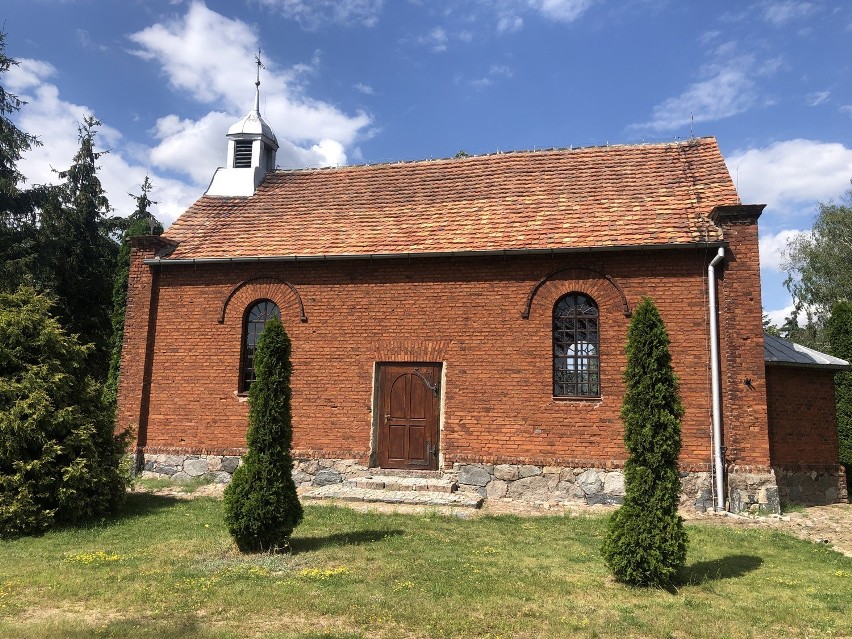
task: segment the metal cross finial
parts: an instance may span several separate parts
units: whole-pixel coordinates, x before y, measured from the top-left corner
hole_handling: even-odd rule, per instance
[[[259,87],[260,83],[260,70],[261,68],[265,69],[266,68],[262,63],[260,57],[261,50],[259,48],[257,53],[255,56],[255,60],[257,67],[256,86]]]

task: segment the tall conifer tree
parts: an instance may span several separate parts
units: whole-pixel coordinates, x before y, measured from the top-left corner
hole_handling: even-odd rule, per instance
[[[668,335],[657,307],[646,297],[636,308],[628,331],[627,366],[624,376],[626,388],[621,414],[625,429],[624,440],[629,455],[624,468],[626,493],[624,503],[611,519],[602,549],[604,558],[617,580],[633,585],[650,585],[661,586],[670,584],[686,560],[687,538],[678,509],[680,486],[677,463],[681,445],[680,423],[683,413],[676,376],[672,368]]]
[[[98,160],[106,151],[95,151],[95,138],[100,121],[88,115],[78,129],[80,146],[69,168],[58,175],[66,181],[59,187],[57,198],[42,212],[41,236],[42,260],[49,271],[50,285],[56,297],[59,318],[70,333],[77,334],[82,342],[95,344],[90,359],[91,371],[102,382],[107,374],[112,327],[111,321],[113,278],[118,246],[111,236],[116,227],[116,220],[109,216],[111,209],[98,176]]]
[[[249,390],[250,422],[247,437],[248,451],[224,493],[225,521],[231,534],[242,551],[268,551],[285,545],[296,526],[302,521],[303,513],[292,475],[293,462],[291,452],[292,437],[290,341],[279,319],[273,318],[267,322],[257,342],[254,361],[256,377]]]
[[[23,188],[25,178],[16,167],[26,151],[41,144],[35,136],[26,133],[17,128],[9,117],[15,113],[25,104],[20,98],[6,90],[3,85],[3,76],[19,62],[5,55],[5,32],[0,31],[0,291],[13,292],[22,282],[37,283],[38,278],[32,275],[38,264],[36,253],[36,213],[50,189],[46,187]]]

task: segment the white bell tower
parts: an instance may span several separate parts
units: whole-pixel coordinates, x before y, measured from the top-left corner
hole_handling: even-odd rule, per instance
[[[275,169],[276,152],[279,147],[275,134],[262,117],[259,110],[260,100],[259,94],[261,61],[256,55],[257,73],[254,109],[239,121],[230,127],[227,133],[228,143],[227,166],[218,168],[205,194],[209,196],[232,197],[251,196],[263,181],[267,173]]]

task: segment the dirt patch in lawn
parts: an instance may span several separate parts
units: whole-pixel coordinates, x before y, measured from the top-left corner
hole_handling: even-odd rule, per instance
[[[687,522],[698,522],[704,524],[779,530],[812,542],[827,544],[843,554],[852,557],[852,504],[833,504],[832,505],[803,507],[800,511],[779,515],[757,516],[740,516],[723,513],[701,513],[685,509],[681,513]],[[570,515],[574,516],[604,514],[614,510],[616,506],[574,504],[566,505],[538,505],[499,500],[487,500],[482,508],[477,510],[462,508],[439,508],[393,504],[346,502],[334,502],[338,505],[349,507],[356,510],[391,513],[421,513],[425,511],[436,511],[464,518],[487,515],[509,514],[524,516]],[[205,484],[188,493],[178,485],[149,491],[138,486],[134,490],[185,499],[204,497],[220,498],[224,489],[224,484]]]

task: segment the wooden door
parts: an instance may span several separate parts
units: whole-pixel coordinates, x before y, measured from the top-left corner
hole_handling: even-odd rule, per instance
[[[383,468],[437,470],[438,458],[438,421],[440,386],[440,364],[387,364],[381,366],[379,405],[378,464]]]

